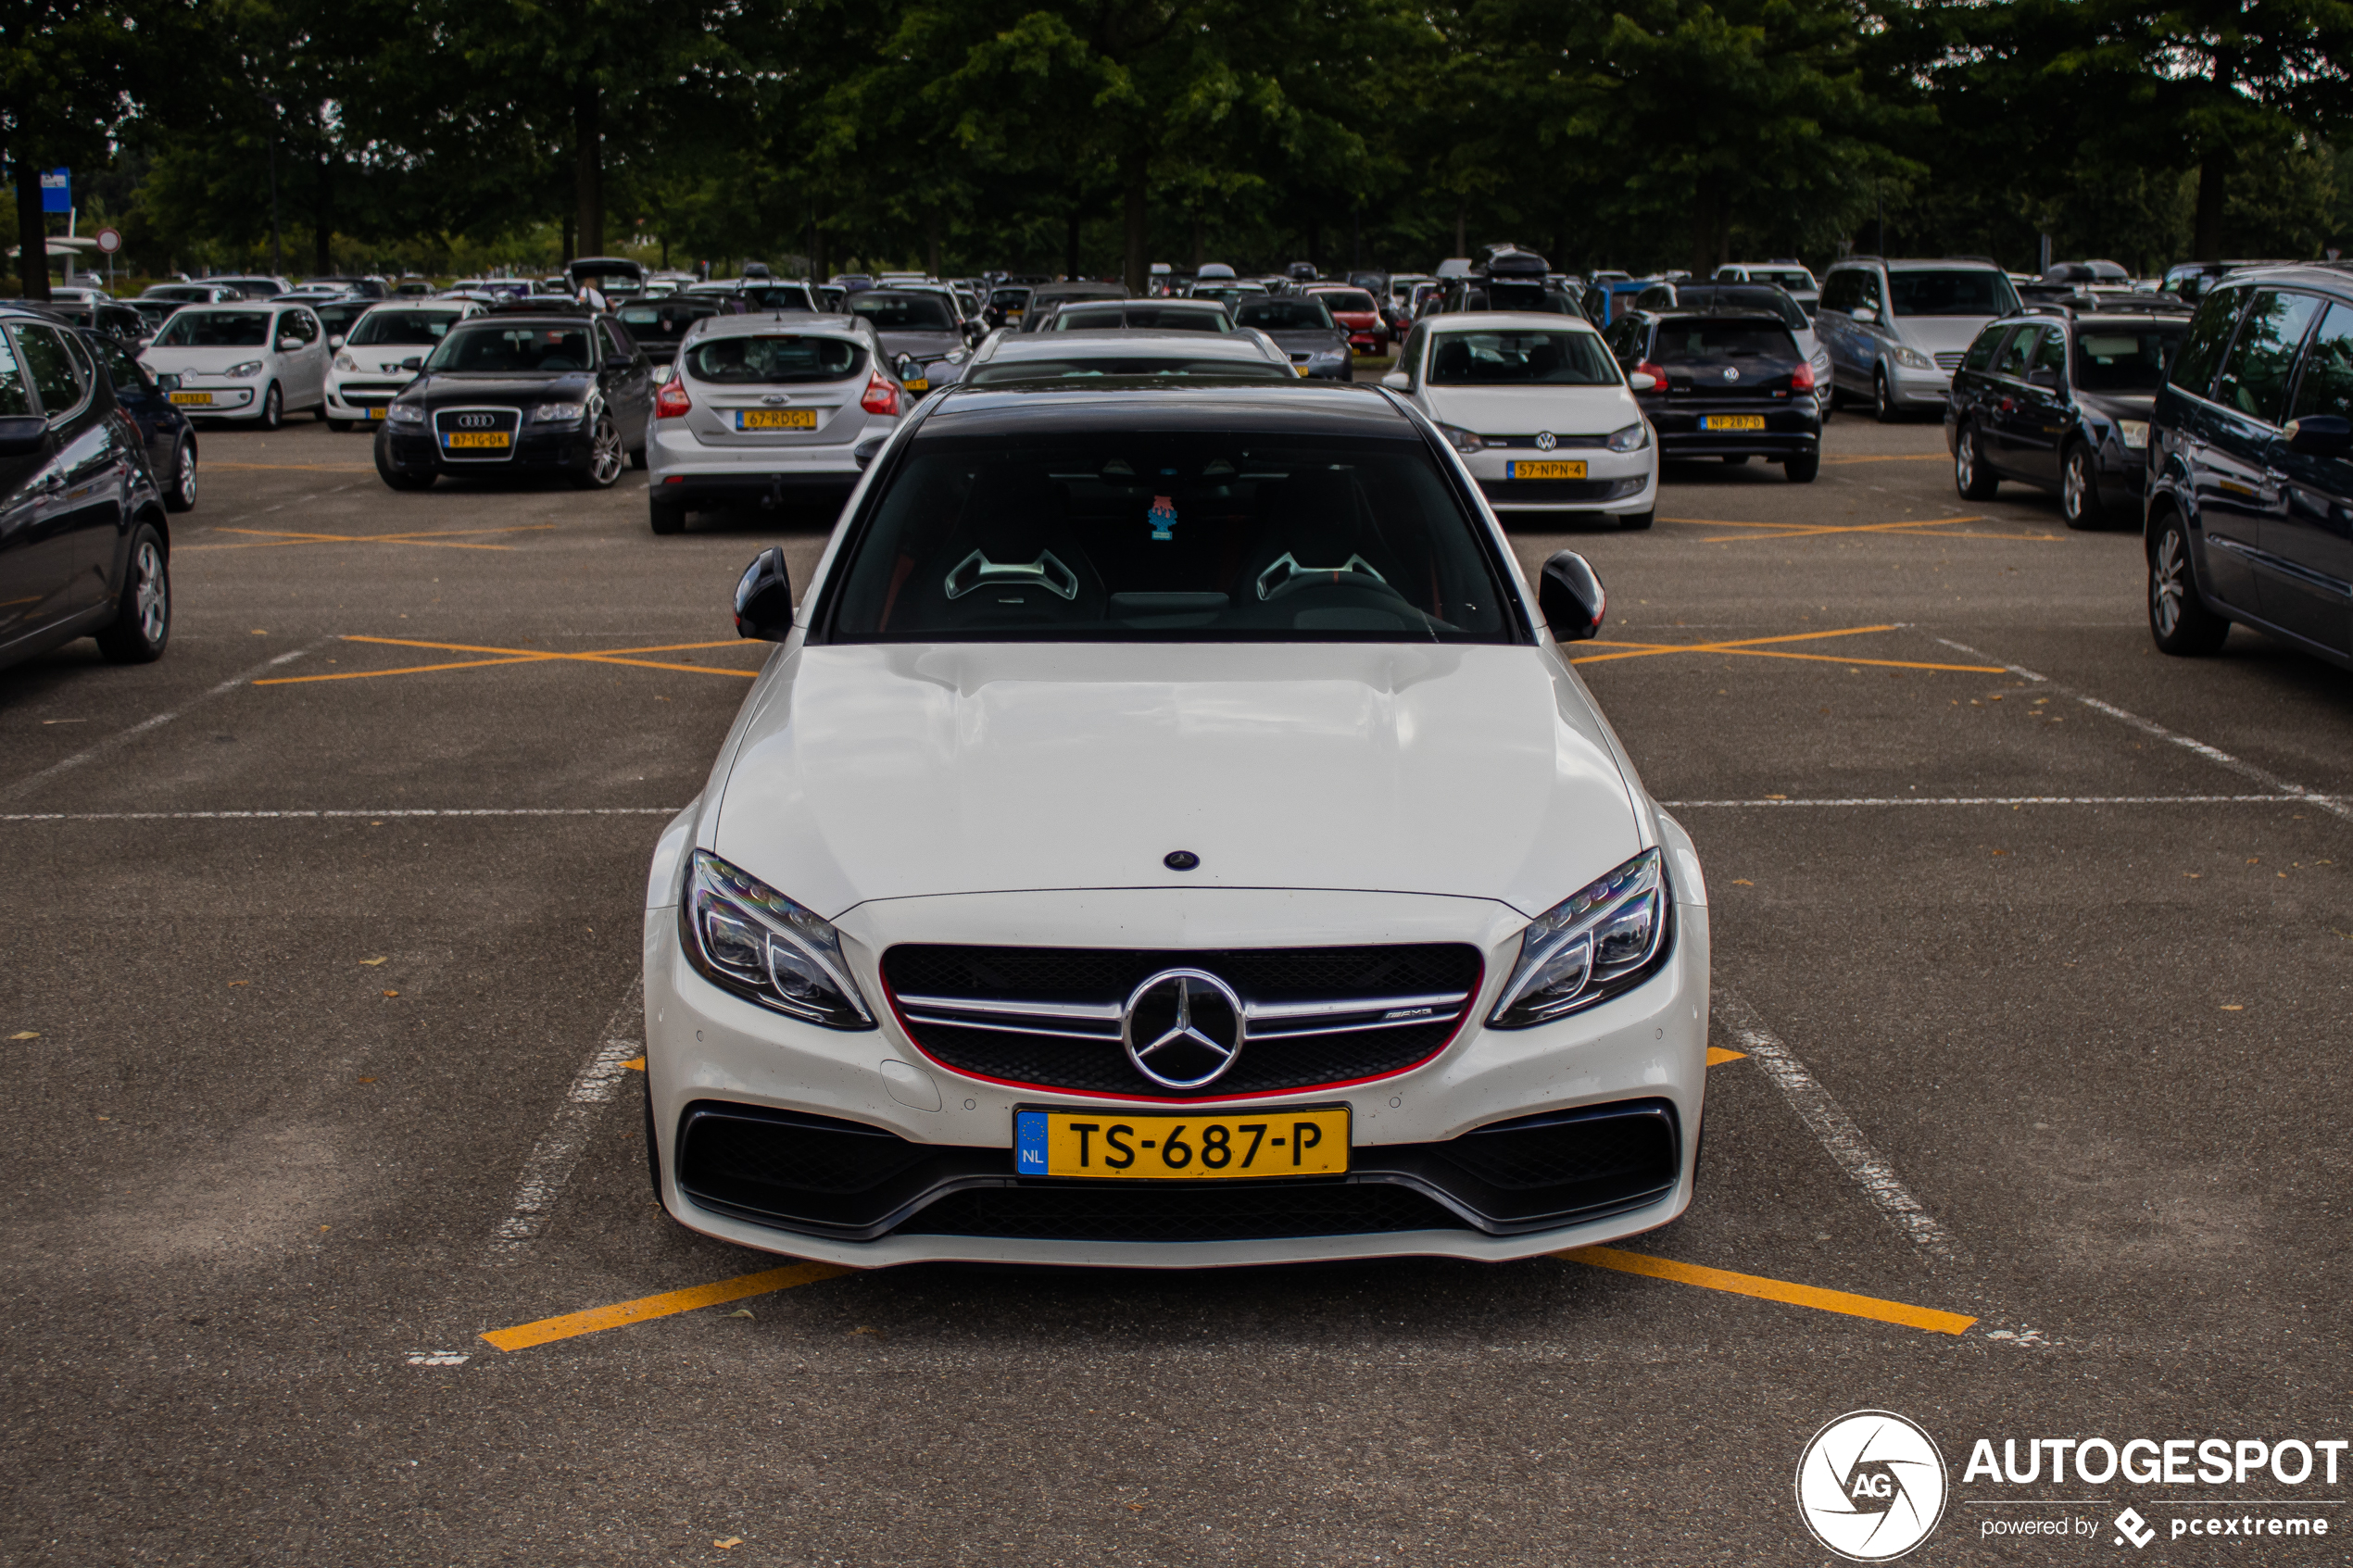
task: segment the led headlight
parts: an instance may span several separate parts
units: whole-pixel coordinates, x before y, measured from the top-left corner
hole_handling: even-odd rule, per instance
[[[387,420],[391,422],[405,423],[422,423],[425,418],[422,406],[412,403],[401,403],[396,402],[388,406],[386,413]]]
[[[1639,421],[1611,433],[1607,438],[1607,446],[1611,451],[1623,453],[1640,450],[1648,445],[1650,437],[1647,424]]]
[[[875,1029],[875,1020],[849,972],[836,929],[827,922],[714,855],[698,849],[688,871],[682,908],[686,957],[706,978],[763,1006],[825,1027],[845,1030]]]
[[[1537,919],[1523,932],[1520,957],[1488,1023],[1493,1028],[1521,1028],[1543,1023],[1605,1000],[1647,978],[1664,951],[1669,903],[1661,851],[1655,847],[1632,859]]]
[[[1898,345],[1893,348],[1893,357],[1898,365],[1906,369],[1933,370],[1938,368],[1931,358],[1906,345]]]
[[[264,361],[255,360],[237,364],[229,368],[224,374],[231,379],[241,379],[249,378],[260,374],[264,369]]]
[[[348,353],[338,352],[333,358],[333,365],[335,370],[347,372],[356,371],[358,368],[356,362]]]
[[[2148,421],[2119,420],[2116,424],[2119,438],[2124,447],[2133,450],[2146,449],[2149,428]]]
[[[585,405],[577,403],[545,403],[533,408],[532,418],[538,422],[572,422],[582,419]]]
[[[1467,455],[1483,449],[1485,443],[1479,435],[1463,429],[1441,423],[1439,429],[1458,451]]]

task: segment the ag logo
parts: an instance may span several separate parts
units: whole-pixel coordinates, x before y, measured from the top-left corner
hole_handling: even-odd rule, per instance
[[[1928,1537],[1939,1522],[1947,1499],[1947,1474],[1939,1450],[1922,1427],[1895,1413],[1866,1409],[1836,1418],[1815,1435],[1801,1455],[1795,1487],[1800,1514],[1814,1536],[1835,1554],[1858,1562],[1881,1562],[1906,1554]]]

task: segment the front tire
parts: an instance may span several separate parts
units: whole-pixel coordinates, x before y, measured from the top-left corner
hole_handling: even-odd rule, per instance
[[[266,387],[258,421],[258,429],[273,432],[282,428],[283,423],[283,399],[282,390],[277,383],[271,383]]]
[[[337,433],[347,433],[352,428],[354,421],[329,418],[325,420],[330,430]]]
[[[2089,445],[2079,442],[2070,446],[2062,458],[2062,509],[2065,521],[2071,530],[2091,531],[2105,526],[2105,508],[2098,491],[2096,470]]]
[[[673,535],[684,532],[686,521],[686,510],[683,504],[657,496],[649,499],[649,521],[652,533],[658,535]]]
[[[630,469],[642,471],[648,468],[648,459],[647,447],[642,445],[627,453]]]
[[[1901,413],[1894,401],[1889,378],[1883,368],[1874,372],[1873,410],[1875,420],[1883,424],[1891,424],[1899,421]]]
[[[1973,502],[1985,502],[1995,498],[1999,479],[1984,461],[1976,428],[1973,424],[1964,424],[1957,433],[1955,449],[1955,480],[1957,493],[1964,499]]]
[[[198,450],[193,434],[183,434],[176,448],[173,465],[164,497],[167,511],[183,513],[191,511],[196,503],[198,484]]]
[[[113,664],[149,663],[160,658],[168,643],[170,622],[170,597],[168,559],[160,535],[151,524],[142,523],[133,531],[128,568],[115,621],[95,635],[102,656]]]
[[[375,469],[382,480],[391,490],[406,492],[422,491],[430,487],[437,476],[435,471],[429,469],[422,472],[406,472],[391,467],[381,441],[374,454]]]
[[[590,450],[585,464],[573,472],[574,483],[581,488],[599,490],[610,488],[618,481],[625,460],[620,433],[610,412],[598,413],[592,431]]]
[[[1820,459],[1818,453],[1790,457],[1784,463],[1786,478],[1793,483],[1810,483],[1818,477]]]
[[[2169,514],[2160,523],[2149,551],[2148,608],[2152,637],[2160,651],[2177,657],[2205,657],[2220,651],[2230,631],[2230,621],[2208,608],[2199,596],[2184,525],[2178,514]]]
[[[1642,531],[1652,528],[1655,519],[1655,508],[1642,513],[1622,515],[1618,520],[1622,531]]]

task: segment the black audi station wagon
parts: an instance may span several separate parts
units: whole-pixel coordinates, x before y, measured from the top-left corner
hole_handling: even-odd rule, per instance
[[[2201,655],[2219,650],[2234,621],[2335,663],[2353,669],[2353,269],[2314,265],[2233,274],[2203,299],[2156,397],[2150,422],[2145,541],[2149,618],[2157,646],[2172,655]]]
[[[440,476],[492,477],[521,472],[566,475],[586,488],[608,488],[618,481],[624,459],[642,469],[652,413],[653,376],[647,356],[610,317],[599,314],[517,311],[475,317],[453,327],[425,360],[420,375],[394,399],[377,433],[374,453],[377,472],[394,490],[423,489]]]

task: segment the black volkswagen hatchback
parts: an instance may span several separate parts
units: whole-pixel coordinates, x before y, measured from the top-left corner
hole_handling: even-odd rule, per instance
[[[472,318],[453,327],[426,359],[418,377],[391,402],[375,439],[375,467],[386,484],[397,490],[425,489],[439,476],[491,477],[520,472],[567,475],[585,488],[608,488],[618,480],[624,459],[642,469],[652,411],[653,376],[647,356],[609,316],[514,311]]]
[[[2202,655],[2220,649],[2233,621],[2353,669],[2353,269],[2315,265],[2231,275],[2203,299],[2156,397],[2150,422],[2145,541],[2149,618],[2156,645],[2169,655]]]
[[[143,435],[119,406],[110,382],[78,332],[44,311],[0,307],[0,667],[15,663],[83,635],[94,635],[105,658],[116,662],[146,662],[162,656],[170,632],[169,534],[164,502],[148,465]]]
[[[1621,314],[1604,334],[1656,435],[1663,459],[1717,457],[1735,464],[1757,456],[1783,465],[1789,480],[1807,483],[1817,478],[1820,458],[1821,412],[1813,369],[1780,316],[1768,311],[1634,311]]]

